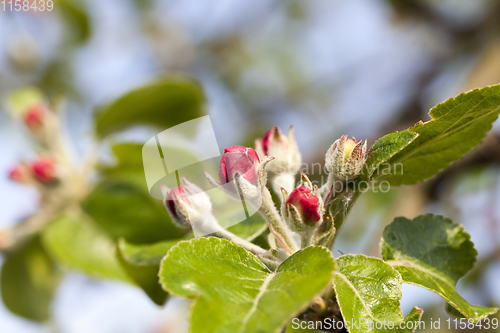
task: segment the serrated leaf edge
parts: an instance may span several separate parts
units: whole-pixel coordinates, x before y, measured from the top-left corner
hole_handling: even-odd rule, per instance
[[[411,152],[407,155],[399,159],[395,159],[394,163],[402,162],[413,155],[423,147],[424,147],[429,143],[431,143],[438,139],[442,139],[444,137],[454,133],[458,130],[468,126],[472,123],[474,123],[478,120],[488,116],[500,110],[500,106],[485,114],[480,117],[476,118],[471,122],[463,125],[454,129],[450,132],[442,132],[446,135],[439,135],[432,139],[417,147]],[[434,109],[443,104],[456,99],[464,95],[472,92],[481,90],[487,88],[495,87],[500,85],[493,85],[484,87],[473,89],[469,91],[461,93],[459,95],[450,98],[434,106],[428,113],[431,118],[432,119],[424,123],[421,121],[416,124],[408,130],[416,131],[417,128],[423,126],[436,120],[440,118],[434,118],[431,114]],[[486,136],[486,135],[491,129],[493,125],[493,121],[489,127],[485,127],[485,135],[479,143],[468,151],[464,153],[461,157],[454,161],[450,162],[438,170],[434,176],[421,180],[414,182],[402,183],[397,186],[404,185],[413,185],[422,181],[425,181],[433,177],[438,174],[443,170],[449,168],[450,165],[456,162],[461,159],[474,148],[481,144]],[[483,100],[472,108],[474,108],[487,98],[492,96],[486,96]],[[451,126],[449,128],[454,126],[458,121],[462,119],[465,115],[464,115],[459,119]]]
[[[403,219],[409,222],[413,222],[417,217],[436,217],[441,218],[443,222],[453,225],[465,234],[465,238],[464,242],[468,242],[472,244],[472,248],[475,253],[470,271],[474,266],[477,260],[478,253],[474,246],[474,244],[471,240],[471,236],[465,229],[463,225],[455,222],[449,218],[442,215],[437,215],[430,213],[426,214],[420,215],[413,219],[409,219],[405,217],[396,217],[386,228],[388,227],[398,219]],[[456,289],[456,284],[453,284],[446,280],[444,280],[433,272],[421,266],[416,266],[408,261],[402,260],[389,260],[385,262],[393,267],[392,262],[396,262],[401,263],[408,262],[409,266],[415,268],[420,269],[427,272],[441,281],[443,281],[454,289],[456,294],[463,299],[472,307],[478,307],[489,308],[491,307],[486,307],[474,305],[471,304],[460,295]],[[451,305],[461,313],[467,318],[475,321],[479,321],[486,318],[491,315],[497,312],[500,308],[490,308],[495,310],[494,311],[479,317],[479,319],[470,318],[468,315],[460,310],[457,305],[452,302],[445,296],[441,293],[431,289],[419,284],[409,281],[403,281],[403,282],[421,287],[437,294],[447,301]],[[382,237],[381,245],[386,243],[385,239]],[[403,266],[402,264],[397,266]],[[384,230],[385,233],[385,227]]]
[[[430,291],[439,295],[440,296],[451,305],[458,311],[464,315],[467,319],[470,319],[476,322],[486,318],[490,315],[491,315],[495,313],[500,309],[496,308],[486,307],[481,306],[473,305],[468,302],[456,291],[456,286],[453,286],[453,289],[455,289],[455,293],[460,297],[465,300],[471,307],[480,307],[485,308],[492,309],[492,312],[484,314],[476,319],[469,316],[465,313],[459,309],[459,307],[448,298],[441,293],[426,287],[426,286],[421,285],[410,281],[404,281],[405,283],[412,284]],[[391,261],[386,262],[391,265]]]

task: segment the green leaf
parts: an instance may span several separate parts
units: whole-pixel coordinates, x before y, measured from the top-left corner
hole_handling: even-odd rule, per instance
[[[441,170],[448,167],[452,162],[456,161],[473,148],[481,143],[483,139],[500,113],[500,84],[470,91],[459,95],[435,106],[430,111],[431,120],[425,123],[420,122],[410,129],[420,135],[405,148],[389,160],[389,164],[395,166],[390,172],[381,171],[378,180],[386,180],[393,186],[414,184],[434,176]]]
[[[182,239],[177,239],[155,243],[153,244],[139,245],[128,243],[123,239],[120,239],[117,246],[117,257],[122,267],[129,277],[137,283],[155,303],[161,305],[165,303],[168,295],[162,288],[159,282],[158,275],[161,261],[165,256],[172,246],[178,245],[179,241],[192,238],[192,234],[189,234]]]
[[[146,180],[143,158],[143,145],[135,143],[122,143],[112,146],[112,151],[116,158],[115,162],[111,164],[100,164],[98,167],[105,181],[121,183],[128,183],[145,192],[148,187]],[[197,163],[196,168],[183,168],[181,175],[196,183],[197,181],[206,182],[206,178],[204,177],[202,164]],[[174,176],[166,176],[163,173],[164,178],[156,183],[148,192],[153,198],[163,198],[160,188],[160,184],[164,184],[171,187],[178,186]],[[168,154],[180,159],[186,159],[197,160],[193,153],[187,150],[174,147],[163,147],[162,149],[163,154]]]
[[[230,227],[227,230],[236,235],[242,238],[252,241],[263,233],[267,228],[267,223],[263,218],[261,214],[254,214],[245,220]]]
[[[0,285],[2,298],[5,305],[10,311],[18,315],[34,321],[45,321],[49,319],[52,300],[56,289],[60,280],[61,272],[45,251],[40,241],[40,237],[37,236],[21,247],[13,252],[7,254],[2,268]]]
[[[63,215],[50,224],[43,234],[43,243],[49,254],[59,263],[67,268],[79,270],[91,276],[101,278],[117,279],[130,282],[130,279],[124,274],[115,257],[115,246],[113,241],[107,233],[93,221],[89,218],[83,215],[73,216],[67,215]]]
[[[191,316],[191,332],[243,333],[248,332],[280,332],[294,316],[307,307],[312,300],[328,287],[335,267],[330,252],[324,247],[309,247],[294,254],[279,266],[276,272],[272,273],[258,258],[241,247],[224,239],[210,238],[201,238],[182,242],[172,248],[162,262],[160,273],[160,282],[169,293],[182,297],[196,299]]]
[[[61,17],[65,22],[67,26],[65,30],[67,31],[74,42],[78,43],[82,43],[88,40],[91,34],[91,31],[88,12],[84,2],[77,0],[57,0],[55,6],[60,11]]]
[[[335,230],[332,229],[329,236],[325,237],[322,242],[326,247],[331,249],[343,226],[347,218],[350,211],[362,192],[360,191],[355,191],[347,188],[343,193],[337,194],[330,204],[328,209],[333,226]]]
[[[113,153],[117,161],[111,164],[99,164],[97,167],[101,175],[105,182],[127,183],[136,187],[146,189],[147,187],[142,153],[143,145],[135,143],[119,143],[111,147]]]
[[[117,163],[112,166],[104,165],[100,165],[99,168],[106,176],[119,175],[123,175],[127,176],[133,174],[141,174],[144,186],[146,183],[144,173],[144,168],[142,156],[143,145],[135,143],[118,143],[120,144],[113,145],[111,149],[117,160]]]
[[[451,315],[457,318],[467,318],[464,315],[449,303],[446,303],[446,312]]]
[[[124,258],[122,253],[118,248],[116,254],[119,263],[129,278],[137,284],[148,296],[152,301],[158,305],[164,305],[169,295],[164,291],[159,283],[158,279],[159,265],[149,265],[139,266],[131,263]]]
[[[399,307],[399,302],[402,296],[401,286],[402,280],[399,273],[380,259],[367,257],[363,255],[345,255],[335,260],[338,268],[333,279],[333,284],[340,309],[345,322],[351,333],[366,332],[388,332],[392,331],[413,332],[415,329],[395,329],[409,327],[414,328],[422,315],[423,311],[417,307],[403,320],[403,314]],[[391,330],[389,324],[383,324],[384,322],[393,323],[395,328]],[[382,327],[387,329],[377,329]]]
[[[29,107],[40,104],[47,104],[47,100],[43,92],[39,88],[32,86],[23,86],[23,87],[10,91],[3,99],[3,105],[6,111],[11,115],[15,117],[23,115]]]
[[[205,98],[202,90],[198,83],[191,79],[180,76],[167,76],[159,79],[145,86],[131,91],[119,98],[103,109],[96,116],[95,121],[97,134],[102,138],[110,134],[133,126],[142,125],[154,126],[163,130],[168,128],[204,115],[204,110]]]
[[[427,214],[411,220],[401,217],[395,219],[390,225],[386,227],[383,234],[382,253],[384,260],[400,272],[404,281],[413,284],[426,288],[440,295],[459,311],[468,318],[477,321],[485,318],[489,315],[495,313],[498,309],[471,305],[458,294],[455,288],[456,282],[473,267],[477,253],[469,236],[461,226],[444,217]]]
[[[159,282],[158,275],[161,261],[172,247],[176,245],[182,240],[193,238],[191,233],[182,239],[177,239],[150,244],[139,245],[128,243],[123,239],[120,239],[117,245],[117,257],[122,267],[129,277],[138,284],[156,304],[161,305],[165,303],[168,295],[162,288]]]
[[[362,180],[368,180],[379,167],[382,164],[388,161],[393,156],[398,153],[416,139],[419,135],[409,130],[399,132],[391,133],[380,138],[370,147],[367,160],[363,168],[360,178]],[[392,169],[389,165],[385,166],[390,170]]]
[[[159,242],[153,244],[139,245],[128,243],[123,239],[120,239],[119,243],[119,247],[122,254],[125,259],[129,262],[139,266],[144,266],[155,265],[159,266],[162,260],[170,249],[181,241],[186,239],[177,239]]]
[[[154,199],[145,191],[131,184],[110,181],[101,184],[90,194],[83,205],[86,212],[116,240],[123,238],[129,242],[137,244],[144,244],[158,242],[163,240],[179,238],[183,236],[183,231],[175,226],[160,200]]]

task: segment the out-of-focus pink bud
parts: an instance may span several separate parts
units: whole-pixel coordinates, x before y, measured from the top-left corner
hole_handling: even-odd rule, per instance
[[[222,186],[229,184],[227,187],[232,192],[237,193],[235,182],[235,178],[236,174],[240,174],[242,178],[250,184],[254,186],[258,186],[260,161],[258,156],[254,149],[242,146],[232,146],[224,149],[224,153],[221,159],[218,173],[219,181]]]
[[[306,224],[311,225],[319,222],[322,218],[320,214],[320,200],[317,196],[313,194],[311,189],[307,186],[300,186],[292,191],[288,197],[286,201],[287,206],[291,205],[295,207],[299,213],[302,221]]]
[[[257,152],[262,159],[265,156],[275,157],[275,160],[266,167],[267,171],[274,174],[289,173],[294,175],[299,171],[301,163],[301,155],[293,135],[293,127],[290,127],[288,137],[281,133],[278,127],[275,127],[264,134],[262,138],[256,140],[255,144]]]
[[[25,165],[25,164],[21,163],[12,168],[9,172],[9,178],[14,181],[21,183],[25,183],[29,180],[30,176],[29,168]]]
[[[164,189],[165,193],[165,206],[176,224],[182,227],[188,227],[191,223],[200,219],[200,217],[205,217],[211,214],[212,207],[210,199],[207,194],[203,192],[200,188],[189,182],[183,177],[181,177],[183,185],[169,190],[165,187]]]
[[[56,169],[56,162],[52,159],[48,157],[40,157],[32,163],[31,167],[32,173],[36,179],[43,183],[51,183],[57,180]]]
[[[325,166],[328,171],[333,174],[336,179],[344,180],[346,181],[354,179],[361,171],[366,160],[367,156],[367,142],[359,141],[359,142],[344,135],[339,139],[334,142],[327,152],[325,158]]]
[[[46,114],[46,110],[44,106],[42,105],[35,105],[31,107],[23,114],[23,119],[26,126],[32,130],[36,130],[42,126],[45,119]]]
[[[278,127],[273,127],[273,128],[266,132],[262,138],[261,140],[262,144],[263,153],[267,156],[269,156],[269,150],[270,146],[276,145],[278,144],[285,150],[289,148],[288,139],[281,132]]]

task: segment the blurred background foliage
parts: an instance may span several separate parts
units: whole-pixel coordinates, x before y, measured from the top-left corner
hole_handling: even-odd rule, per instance
[[[327,147],[343,133],[373,142],[383,134],[407,128],[422,119],[427,120],[428,108],[460,92],[500,82],[500,1],[490,0],[320,0],[258,1],[154,0],[140,1],[54,0],[53,12],[0,12],[0,153],[0,174],[5,174],[18,160],[34,158],[38,149],[20,122],[9,116],[5,101],[11,92],[25,86],[37,86],[57,108],[65,133],[75,147],[72,158],[77,166],[90,151],[98,150],[99,164],[92,178],[95,186],[79,205],[54,218],[42,234],[3,254],[1,297],[9,306],[0,305],[1,332],[185,332],[188,302],[172,298],[165,307],[158,307],[167,297],[154,282],[158,263],[141,260],[141,251],[166,252],[175,238],[189,238],[173,226],[161,203],[148,195],[141,162],[141,145],[157,131],[206,113],[210,114],[220,148],[236,144],[253,145],[253,140],[273,126],[293,126],[306,164],[322,163]],[[366,193],[360,198],[334,250],[379,256],[379,241],[383,228],[396,216],[414,217],[425,212],[445,215],[464,225],[479,252],[477,266],[457,287],[471,304],[500,305],[500,127],[498,121],[483,144],[436,178],[416,186],[396,188],[386,193]],[[10,228],[40,209],[40,196],[34,189],[13,183],[4,176],[0,181],[0,228]],[[424,320],[448,317],[440,297],[405,284],[402,308],[406,315],[414,304],[425,309]],[[262,221],[252,221],[237,232],[247,235],[257,230]],[[315,167],[308,172],[313,180],[322,183],[327,176]],[[156,244],[144,250],[142,244]]]

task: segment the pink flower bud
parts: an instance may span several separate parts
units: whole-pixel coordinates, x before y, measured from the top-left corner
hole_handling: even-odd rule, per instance
[[[30,177],[29,169],[28,169],[26,165],[21,163],[16,166],[9,171],[9,178],[14,181],[21,183],[26,183]]]
[[[165,206],[172,217],[175,223],[182,227],[186,227],[200,219],[200,217],[206,216],[211,214],[212,207],[210,199],[207,194],[203,192],[200,188],[189,182],[184,177],[180,177],[183,185],[169,190],[165,186]]]
[[[269,156],[269,147],[274,144],[278,144],[282,146],[285,150],[289,148],[288,139],[281,132],[278,127],[273,127],[273,128],[266,132],[262,138],[262,145],[263,151],[266,156]]]
[[[183,185],[178,187],[174,188],[168,193],[168,197],[165,203],[166,203],[166,207],[169,212],[172,216],[173,218],[178,219],[180,218],[179,213],[178,213],[176,208],[176,204],[178,204],[178,201],[182,201],[184,204],[188,204],[189,206],[189,202],[184,196],[184,192],[186,188],[187,187]]]
[[[31,168],[32,172],[36,179],[43,183],[50,183],[54,182],[57,178],[56,173],[56,165],[55,161],[48,157],[41,157],[32,163]]]
[[[346,134],[339,139],[334,142],[327,152],[325,158],[325,166],[328,171],[333,174],[335,178],[346,181],[354,179],[361,171],[367,158],[367,142],[358,141],[348,138]]]
[[[43,124],[45,116],[45,111],[46,113],[45,107],[41,105],[36,105],[31,107],[24,113],[23,118],[24,122],[26,126],[33,130],[40,128]]]
[[[262,139],[257,139],[255,144],[257,152],[262,159],[265,156],[275,157],[275,160],[266,167],[267,171],[274,174],[287,173],[295,174],[299,171],[301,162],[301,155],[293,135],[293,127],[290,127],[288,137],[281,133],[278,127],[274,127],[263,135]]]
[[[221,159],[218,172],[220,185],[231,184],[228,189],[235,193],[237,193],[236,187],[234,183],[236,173],[241,174],[242,178],[252,185],[258,186],[260,161],[256,152],[251,148],[240,146],[232,146],[224,149],[224,154]]]
[[[292,191],[288,197],[286,203],[287,206],[291,205],[295,207],[299,213],[302,221],[306,224],[311,225],[316,223],[321,220],[321,216],[319,212],[321,203],[318,197],[312,193],[311,188],[305,185],[297,188]]]

